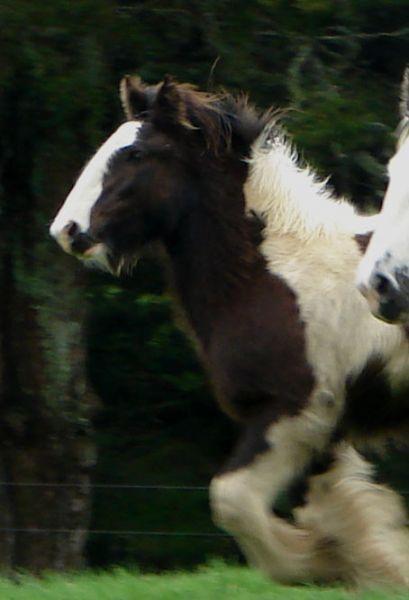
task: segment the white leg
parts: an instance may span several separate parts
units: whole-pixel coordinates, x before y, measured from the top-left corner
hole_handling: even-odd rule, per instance
[[[316,454],[322,452],[326,446],[332,429],[332,419],[325,418],[325,412],[308,409],[298,416],[284,419],[266,428],[248,426],[245,443],[254,445],[254,456],[249,463],[250,448],[239,447],[233,461],[234,469],[229,468],[213,479],[210,490],[211,503],[215,522],[235,537],[249,561],[271,577],[283,581],[310,581],[314,579],[333,579],[334,567],[327,550],[308,529],[296,527],[277,517],[271,511],[279,492],[286,489],[296,476],[300,474]],[[260,436],[269,443],[258,455],[256,449],[260,447]],[[237,456],[246,455],[247,462],[241,466]]]
[[[372,468],[351,445],[341,442],[335,451],[333,465],[326,473],[311,478],[307,505],[296,512],[296,521],[298,525],[315,531],[318,537],[328,540],[336,554],[343,578],[363,586],[384,585],[409,585],[409,536],[406,526],[406,516],[402,501],[397,494],[385,486],[378,485],[372,482]]]

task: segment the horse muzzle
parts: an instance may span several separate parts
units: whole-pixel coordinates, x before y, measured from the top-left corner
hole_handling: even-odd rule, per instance
[[[396,271],[394,279],[386,273],[375,270],[371,275],[367,283],[360,283],[357,288],[367,300],[373,315],[378,318],[389,323],[401,323],[409,321],[409,278],[407,274],[402,272]]]
[[[61,230],[57,231],[50,230],[51,235],[53,236],[65,252],[81,257],[86,257],[87,255],[97,243],[89,234],[82,231],[77,223],[73,221],[69,221]]]
[[[62,228],[57,228],[53,224],[50,229],[50,233],[56,240],[63,250],[69,254],[74,256],[80,260],[87,266],[116,274],[119,268],[115,263],[112,253],[108,248],[106,244],[96,239],[87,232],[83,232],[78,224],[74,221],[70,221]]]

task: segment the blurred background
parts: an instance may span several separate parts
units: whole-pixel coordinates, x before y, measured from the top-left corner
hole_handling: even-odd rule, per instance
[[[291,107],[285,123],[303,157],[341,194],[347,195],[360,209],[378,209],[385,189],[385,166],[394,146],[393,130],[397,127],[399,83],[409,55],[409,0],[221,0],[0,0],[0,567],[38,570],[136,563],[149,570],[193,565],[215,555],[236,558],[239,554],[232,541],[224,537],[211,525],[205,486],[226,457],[237,434],[236,427],[218,411],[190,345],[172,323],[172,311],[159,265],[152,257],[142,261],[132,278],[116,280],[105,274],[86,272],[74,259],[64,256],[47,234],[49,224],[87,158],[123,119],[117,94],[118,82],[123,74],[137,72],[146,82],[155,83],[167,73],[210,90],[223,86],[232,91],[245,90],[259,106]],[[401,491],[409,490],[409,474],[405,473],[406,453],[397,451],[379,470]]]

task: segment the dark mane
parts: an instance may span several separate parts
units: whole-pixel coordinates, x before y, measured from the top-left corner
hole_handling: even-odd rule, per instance
[[[233,95],[224,91],[217,93],[209,93],[198,90],[194,85],[183,83],[176,83],[172,81],[183,102],[185,117],[182,124],[191,130],[199,130],[203,136],[207,149],[217,155],[224,151],[229,151],[234,142],[239,151],[247,148],[254,142],[264,129],[274,119],[274,111],[270,108],[264,111],[257,109],[249,100],[246,94]],[[158,96],[159,86],[148,86],[145,90],[147,104],[145,113],[150,120],[152,108]]]
[[[260,111],[251,103],[246,95],[242,94],[236,97],[224,92],[217,95],[213,95],[198,91],[191,86],[183,86],[188,110],[188,116],[193,126],[201,130],[205,139],[207,147],[217,154],[222,150],[231,147],[233,141],[239,141],[245,147],[249,147],[257,138],[272,118],[272,110]]]

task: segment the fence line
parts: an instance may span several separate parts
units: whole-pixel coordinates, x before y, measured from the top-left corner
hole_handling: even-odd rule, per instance
[[[208,492],[210,485],[188,485],[154,484],[133,484],[87,483],[74,482],[70,483],[56,482],[14,482],[0,481],[0,487],[21,487],[44,488],[80,488],[111,489],[127,490],[152,491],[193,491]],[[395,490],[398,494],[405,496],[409,496],[409,489],[407,490]]]
[[[87,535],[112,535],[132,537],[141,536],[141,537],[182,538],[217,538],[232,539],[230,535],[216,532],[199,532],[165,531],[123,530],[61,529],[53,529],[32,527],[22,528],[4,527],[0,529],[0,534],[15,533],[38,534],[61,534],[65,535],[83,533]],[[74,482],[70,483],[56,482],[14,482],[0,481],[0,487],[37,488],[90,488],[112,490],[161,491],[198,492],[208,492],[208,486],[153,484],[146,485],[138,484],[82,483]]]
[[[107,530],[85,529],[54,529],[31,527],[26,528],[0,527],[0,534],[14,533],[67,535],[82,533],[86,535],[112,535],[134,537],[188,538],[233,539],[230,535],[223,533],[213,532],[156,531],[134,530]],[[94,483],[87,484],[77,482],[69,483],[52,482],[48,483],[38,482],[14,482],[0,481],[0,487],[51,488],[82,488],[86,487],[100,489],[136,490],[139,491],[157,491],[204,492],[208,492],[208,486],[178,485],[156,484],[157,485]],[[401,490],[397,492],[404,496],[409,496],[409,490]]]
[[[209,486],[175,485],[150,484],[146,485],[138,484],[114,484],[92,483],[80,483],[38,482],[8,482],[0,481],[0,486],[19,487],[37,487],[48,488],[53,487],[57,488],[61,487],[70,488],[80,488],[87,487],[99,489],[126,489],[145,490],[152,491],[156,490],[161,491],[208,491]]]
[[[26,528],[0,528],[0,533],[31,533],[36,534],[40,533],[49,534],[80,534],[78,533],[97,535],[139,536],[156,537],[193,537],[216,538],[225,538],[232,539],[231,535],[215,532],[180,532],[132,530],[99,530],[77,529],[73,530],[69,529]]]

